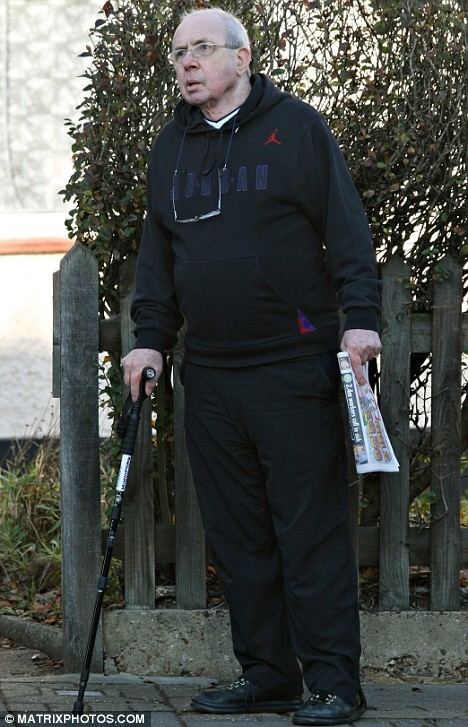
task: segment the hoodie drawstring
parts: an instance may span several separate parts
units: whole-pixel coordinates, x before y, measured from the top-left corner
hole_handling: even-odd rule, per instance
[[[210,141],[210,132],[207,132],[206,137],[206,145],[203,157],[200,173],[204,176],[208,175],[213,169],[219,156],[221,151],[224,132],[224,126],[219,131],[218,143],[215,156],[212,163],[206,168],[204,168],[209,151]],[[233,121],[229,137],[222,169],[222,173],[226,171],[234,134],[238,129],[235,123],[237,113],[232,120]],[[175,174],[180,173],[179,167],[181,160],[186,137],[192,122],[189,121],[184,130],[180,148],[178,154],[176,164]]]

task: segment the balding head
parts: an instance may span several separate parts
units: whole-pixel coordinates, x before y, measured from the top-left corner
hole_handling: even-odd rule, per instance
[[[232,14],[218,8],[195,10],[189,13],[185,13],[182,17],[181,22],[187,18],[199,16],[202,17],[207,17],[219,18],[225,37],[226,44],[234,48],[238,48],[243,47],[250,48],[250,42],[247,31],[239,19]]]

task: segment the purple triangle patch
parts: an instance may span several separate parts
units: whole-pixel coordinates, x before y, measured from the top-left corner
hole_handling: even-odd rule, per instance
[[[309,320],[305,315],[301,309],[297,309],[297,321],[299,330],[302,335],[308,334],[316,331],[316,328]]]

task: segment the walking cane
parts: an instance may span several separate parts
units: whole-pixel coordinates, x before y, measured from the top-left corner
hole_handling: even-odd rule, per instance
[[[134,402],[129,394],[122,413],[117,425],[117,434],[123,439],[122,448],[122,457],[115,492],[115,496],[110,518],[110,522],[107,539],[107,545],[98,582],[96,600],[85,654],[80,679],[78,695],[74,705],[72,715],[83,715],[84,697],[90,674],[90,667],[104,594],[106,588],[116,534],[121,515],[121,511],[124,493],[126,488],[129,470],[137,435],[142,405],[145,398],[145,383],[156,376],[155,370],[150,367],[145,367],[142,372],[138,399]]]

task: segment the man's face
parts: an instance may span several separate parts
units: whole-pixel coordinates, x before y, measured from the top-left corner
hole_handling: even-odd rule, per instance
[[[175,65],[178,85],[183,98],[190,104],[202,107],[214,105],[228,97],[239,81],[236,50],[221,47],[215,49],[211,56],[203,58],[195,58],[191,53],[187,53],[181,63]],[[185,18],[175,32],[173,42],[173,50],[181,48],[189,48],[201,42],[213,43],[222,46],[226,43],[225,33],[221,19],[208,13]]]

